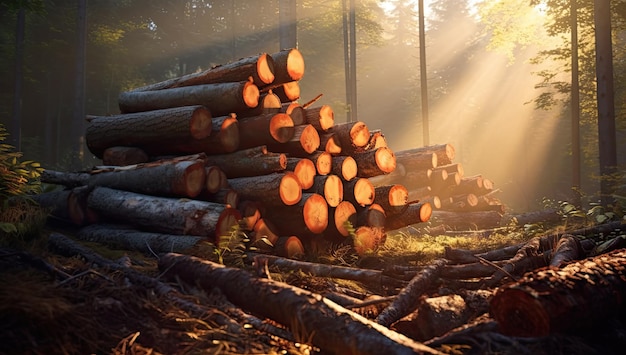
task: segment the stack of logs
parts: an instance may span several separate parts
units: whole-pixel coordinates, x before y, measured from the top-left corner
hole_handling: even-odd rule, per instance
[[[304,73],[304,60],[298,49],[286,49],[272,55],[264,53],[195,73],[124,92],[119,97],[120,114],[111,116],[89,116],[85,137],[89,150],[103,161],[103,165],[83,173],[67,173],[45,170],[42,182],[64,185],[67,189],[37,196],[40,203],[54,207],[54,215],[82,226],[78,234],[81,239],[120,244],[124,247],[156,252],[184,250],[206,239],[216,242],[219,237],[231,233],[235,224],[246,229],[256,244],[272,247],[275,254],[290,257],[327,247],[329,243],[350,243],[359,254],[374,250],[384,242],[387,231],[430,220],[434,198],[418,193],[418,176],[427,172],[431,192],[451,191],[449,206],[460,204],[454,199],[472,180],[445,168],[453,166],[438,156],[438,146],[395,153],[388,147],[381,130],[371,130],[361,121],[334,124],[333,110],[327,105],[316,105],[318,97],[305,104],[296,103],[300,96],[298,83]],[[394,180],[371,182],[379,176],[393,177],[401,175],[408,187]],[[432,158],[431,167],[422,166],[424,157]],[[402,162],[402,175],[397,170],[397,158]],[[459,180],[454,190],[446,181]]]
[[[416,200],[427,201],[431,203],[433,210],[430,223],[442,232],[449,229],[458,230],[472,230],[499,227],[506,208],[495,195],[499,190],[494,188],[494,184],[491,180],[480,175],[465,176],[463,167],[461,163],[454,162],[455,154],[455,148],[450,144],[439,144],[430,146],[409,149],[396,152],[396,169],[390,174],[373,177],[370,181],[375,185],[401,184],[407,188],[409,200]]]

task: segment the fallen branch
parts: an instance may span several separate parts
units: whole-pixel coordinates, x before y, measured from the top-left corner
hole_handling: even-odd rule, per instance
[[[437,351],[425,346],[375,323],[326,299],[320,295],[283,283],[261,278],[257,278],[242,270],[230,268],[191,256],[169,253],[159,258],[159,269],[163,271],[166,277],[174,279],[178,278],[187,283],[198,285],[208,291],[218,286],[230,301],[235,304],[251,310],[258,314],[290,327],[299,341],[310,341],[325,352],[341,354],[355,353],[362,354],[415,354],[420,353],[441,354]]]

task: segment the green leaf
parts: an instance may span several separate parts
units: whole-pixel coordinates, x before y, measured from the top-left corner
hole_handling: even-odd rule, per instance
[[[3,232],[8,233],[13,233],[17,232],[17,229],[15,225],[11,223],[0,222],[0,228]]]

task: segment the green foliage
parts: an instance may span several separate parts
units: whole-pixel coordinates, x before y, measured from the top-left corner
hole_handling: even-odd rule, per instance
[[[250,243],[250,239],[243,230],[241,225],[237,224],[231,227],[230,233],[218,237],[217,244],[215,251],[219,263],[228,266],[242,268],[244,267],[244,259],[247,257],[245,252],[249,250],[248,245]]]

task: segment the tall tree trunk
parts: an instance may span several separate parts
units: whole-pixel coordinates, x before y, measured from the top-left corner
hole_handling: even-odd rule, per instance
[[[429,134],[428,98],[427,80],[426,69],[425,30],[424,7],[424,0],[419,0],[418,4],[419,10],[419,24],[420,70],[420,79],[422,114],[423,136],[423,145],[427,147],[430,143]]]
[[[77,27],[77,31],[78,35],[76,51],[74,106],[72,128],[72,134],[71,138],[73,142],[72,147],[73,155],[72,153],[73,164],[75,168],[81,167],[84,155],[83,133],[85,129],[85,83],[86,53],[86,16],[87,0],[78,0]]]
[[[10,141],[17,151],[21,151],[21,127],[22,105],[23,64],[25,27],[25,10],[23,7],[18,10],[17,16],[15,41],[16,39],[15,50],[15,76],[14,87],[13,110],[13,114],[11,122],[11,127],[9,127],[10,137]]]
[[[580,103],[579,86],[578,63],[578,31],[577,4],[577,0],[570,0],[571,27],[571,49],[572,53],[571,62],[572,67],[571,80],[571,122],[572,150],[572,179],[573,201],[576,206],[580,206],[580,193],[576,190],[581,188],[581,175],[580,132]]]
[[[280,49],[295,48],[297,47],[297,13],[296,0],[279,0],[279,42]]]
[[[613,63],[612,46],[610,0],[595,0],[594,5],[594,19],[596,32],[596,66],[597,88],[599,153],[601,182],[601,202],[605,206],[613,203],[612,193],[614,184],[612,174],[616,172],[617,166],[617,157],[613,76]]]

